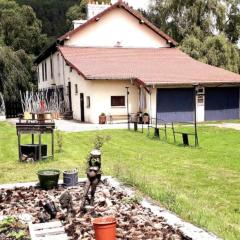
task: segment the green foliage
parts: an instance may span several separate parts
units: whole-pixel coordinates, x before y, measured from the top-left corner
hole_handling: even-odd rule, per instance
[[[104,144],[106,142],[110,140],[112,138],[108,135],[96,135],[95,139],[94,140],[94,148],[100,150]]]
[[[236,43],[238,42],[240,35],[240,7],[239,9],[240,0],[228,0],[228,3],[227,20],[224,27],[224,31],[231,42]]]
[[[41,22],[37,19],[35,14],[33,10],[30,6],[20,6],[12,0],[8,1],[4,0],[0,0],[0,30],[2,38],[1,42],[2,41],[5,45],[10,46],[16,51],[22,49],[27,53],[36,55],[39,54],[46,42],[46,35],[41,34]]]
[[[22,230],[18,231],[13,231],[8,234],[8,237],[12,238],[16,240],[26,240],[26,232]]]
[[[180,42],[187,34],[193,34],[200,29],[203,33],[208,35],[213,33],[216,27],[218,29],[223,28],[223,23],[225,19],[225,13],[226,9],[225,5],[222,1],[216,0],[184,0],[186,1],[178,0],[155,0],[150,12],[149,16],[152,21],[159,26],[162,30],[167,32],[175,39]]]
[[[0,228],[7,227],[13,226],[11,225],[13,224],[16,222],[16,218],[12,216],[10,216],[4,219],[4,220],[0,222]]]
[[[73,20],[80,19],[86,19],[87,11],[87,0],[80,0],[78,3],[69,8],[69,9],[66,14],[67,22],[68,25],[71,26]]]
[[[224,239],[233,240],[239,239],[240,233],[239,224],[240,220],[239,207],[240,161],[240,150],[239,131],[220,128],[199,126],[200,148],[186,148],[173,145],[173,138],[169,133],[168,143],[147,137],[147,133],[142,134],[124,130],[105,130],[97,133],[103,135],[111,135],[111,140],[103,146],[102,169],[105,175],[118,176],[118,178],[134,186],[139,190],[150,196],[169,209],[173,210],[184,219],[203,227],[215,233]],[[57,168],[63,171],[67,169],[73,169],[78,166],[80,176],[85,176],[85,157],[91,150],[93,146],[93,140],[96,135],[96,131],[68,133],[63,131],[64,143],[64,152],[55,154],[55,159],[49,159],[31,164],[23,164],[18,161],[18,154],[15,127],[3,121],[0,125],[0,166],[1,170],[0,183],[37,181],[36,171],[43,169],[50,169]],[[47,144],[51,143],[50,135],[45,135],[42,140]],[[23,136],[22,143],[27,145],[30,136]],[[181,134],[176,139],[181,142]]]
[[[181,44],[181,49],[192,57],[205,63],[215,66],[223,68],[238,73],[240,69],[240,58],[238,50],[236,46],[230,43],[224,35],[209,36],[203,40],[201,40],[192,35],[190,35],[183,40]]]
[[[19,4],[23,4],[28,5],[32,7],[36,13],[37,17],[42,21],[43,28],[43,32],[47,34],[50,39],[49,42],[53,40],[57,37],[63,34],[67,31],[68,31],[70,26],[69,25],[66,20],[66,13],[70,7],[79,2],[79,0],[40,0],[42,1],[36,0],[16,0]]]
[[[239,0],[227,0],[223,1],[213,0],[188,0],[184,1],[180,0],[155,0],[153,5],[151,7],[150,12],[146,14],[148,18],[163,30],[170,34],[175,39],[179,42],[181,49],[195,59],[199,60],[208,64],[223,68],[234,72],[239,73],[239,65],[240,61],[238,47],[234,44],[238,41],[240,34],[240,19]]]
[[[27,233],[25,229],[26,229],[26,226],[21,223],[16,217],[10,216],[1,221],[0,224],[0,233],[5,234],[6,237],[10,239],[17,240],[29,240],[28,234]],[[2,236],[4,235],[0,235]]]
[[[19,95],[20,90],[24,91],[29,88],[31,88],[32,78],[32,61],[31,57],[24,52],[24,50],[14,51],[8,47],[0,47],[0,93],[1,91],[6,99],[16,99]]]

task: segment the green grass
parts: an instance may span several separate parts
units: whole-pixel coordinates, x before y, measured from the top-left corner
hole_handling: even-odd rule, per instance
[[[168,139],[169,143],[153,139],[145,134],[124,130],[113,130],[103,131],[98,133],[111,136],[111,140],[104,145],[102,165],[104,174],[115,176],[124,181],[135,186],[144,193],[159,201],[162,205],[175,212],[186,220],[203,227],[226,239],[239,239],[240,231],[240,132],[234,130],[200,126],[199,130],[200,148],[186,147],[172,144],[172,138]],[[55,160],[47,160],[36,163],[28,164],[19,163],[17,159],[17,140],[15,128],[6,123],[0,123],[0,183],[37,181],[36,171],[45,168],[57,168],[61,170],[78,167],[82,178],[85,174],[85,159],[93,145],[93,140],[97,133],[93,132],[75,133],[63,133],[63,153],[56,153]],[[30,137],[25,137],[24,142],[30,141]],[[46,137],[45,142],[49,142],[50,138]]]

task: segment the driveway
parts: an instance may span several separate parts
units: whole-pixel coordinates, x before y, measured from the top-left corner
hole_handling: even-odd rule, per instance
[[[73,132],[92,131],[101,130],[112,129],[127,129],[127,123],[109,124],[97,124],[83,123],[72,120],[55,120],[56,128],[61,131],[69,132]]]
[[[219,124],[217,123],[215,124],[202,124],[205,126],[213,126],[221,128],[228,128],[240,131],[240,123],[219,123]]]
[[[103,124],[105,125],[87,123],[83,123],[73,120],[55,120],[56,128],[61,131],[69,132],[73,132],[92,131],[102,130],[113,129],[127,129],[127,123]],[[198,125],[201,126],[212,126],[221,128],[225,128],[234,129],[240,131],[240,123],[223,123],[207,124],[203,124],[205,123]],[[13,119],[7,119],[8,122],[15,125],[15,123],[19,120],[15,118]],[[131,123],[131,128],[133,128],[132,124]]]

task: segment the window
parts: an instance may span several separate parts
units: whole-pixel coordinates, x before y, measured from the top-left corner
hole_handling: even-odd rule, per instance
[[[47,81],[47,62],[45,60],[44,64],[45,70],[45,81]]]
[[[55,78],[54,77],[53,67],[53,63],[52,54],[50,57],[50,65],[51,75],[51,79]]]
[[[37,68],[37,74],[38,84],[40,82],[40,78],[39,69],[39,65]]]
[[[78,94],[78,86],[79,85],[75,84],[75,94]]]
[[[45,77],[44,70],[44,62],[42,62],[42,80],[43,82]]]
[[[73,67],[69,67],[69,72],[72,72],[73,69],[71,68]]]
[[[90,96],[87,96],[86,99],[87,104],[86,107],[89,108],[90,108]]]
[[[121,107],[125,106],[125,96],[111,96],[111,106],[114,107]]]

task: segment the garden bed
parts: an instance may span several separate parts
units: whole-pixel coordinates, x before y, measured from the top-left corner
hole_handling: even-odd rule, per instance
[[[159,240],[163,239],[168,240],[181,240],[186,239],[181,234],[181,233],[174,230],[164,221],[164,219],[155,215],[148,209],[143,207],[135,196],[130,196],[125,192],[111,186],[107,182],[99,185],[96,192],[94,208],[88,208],[84,215],[80,210],[80,205],[84,188],[83,185],[72,188],[68,190],[72,197],[73,203],[72,210],[68,212],[60,207],[59,200],[60,196],[67,190],[65,187],[61,186],[57,189],[45,191],[35,187],[15,188],[6,190],[4,189],[0,190],[0,216],[17,216],[23,214],[31,214],[33,223],[47,222],[51,221],[50,216],[45,211],[42,206],[46,201],[54,201],[58,210],[56,219],[61,220],[70,239],[94,239],[94,233],[92,223],[94,218],[102,216],[115,216],[117,220],[117,239],[126,239]]]

